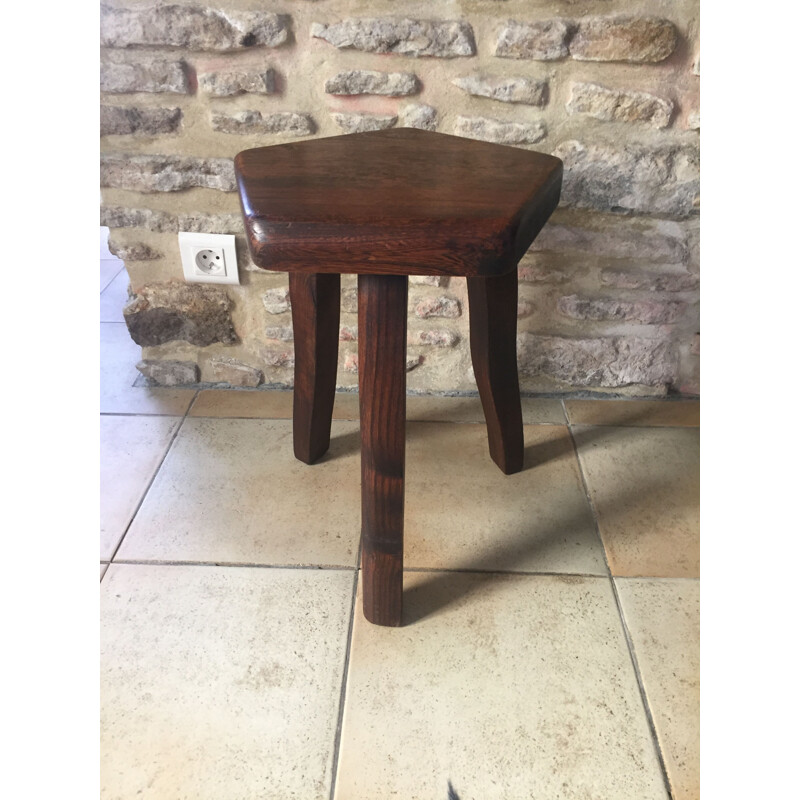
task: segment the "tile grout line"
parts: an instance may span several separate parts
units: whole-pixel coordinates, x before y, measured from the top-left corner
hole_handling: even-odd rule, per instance
[[[117,559],[112,563],[137,566],[167,566],[215,567],[236,568],[280,569],[319,571],[351,571],[355,567],[331,564],[327,565],[305,564],[278,564],[247,562],[205,561],[154,559]]]
[[[115,563],[114,560],[128,533],[163,465],[192,407],[198,396],[197,390],[175,429],[166,449],[144,491],[126,527],[111,556],[109,563]]]
[[[361,538],[359,544],[356,561],[356,568],[354,574],[351,607],[341,685],[337,720],[332,761],[330,800],[334,800],[338,770],[338,764],[340,752],[342,728],[350,660],[356,607],[358,581],[361,561]]]
[[[596,535],[599,540],[608,572],[608,577],[632,665],[639,690],[640,697],[661,772],[663,781],[669,800],[675,800],[660,743],[636,656],[632,638],[625,619],[615,580],[610,568],[604,543],[600,534],[597,512],[591,497],[571,424],[567,423],[569,433],[579,470],[584,492],[589,503]]]
[[[106,285],[100,292],[100,297],[105,292],[116,279],[125,268],[124,262],[120,262],[120,268],[113,276]],[[113,259],[104,259],[100,258],[101,262],[105,260],[106,261],[110,261]],[[102,322],[104,320],[99,320]]]

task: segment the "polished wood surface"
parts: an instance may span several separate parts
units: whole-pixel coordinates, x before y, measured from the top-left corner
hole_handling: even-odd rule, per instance
[[[408,279],[404,276],[360,275],[358,281],[359,335],[359,383],[361,446],[362,538],[362,578],[364,615],[370,621],[378,625],[395,626],[401,625],[402,603],[406,391],[406,346]]]
[[[491,457],[506,475],[522,470],[524,449],[521,405],[518,375],[516,344],[518,290],[517,271],[500,276],[488,278],[467,277],[470,326],[470,345],[473,367],[486,419]]]
[[[503,274],[514,268],[558,203],[562,174],[562,161],[546,154],[415,129],[390,129],[251,149],[239,153],[234,161],[249,247],[255,264],[268,270],[349,273],[421,275],[442,274],[468,276]]]
[[[305,463],[312,464],[329,449],[331,424],[336,387],[340,301],[340,276],[336,274],[315,274],[291,273],[289,279],[295,358],[295,371],[293,409],[294,456]]]
[[[340,273],[358,273],[358,331],[361,438],[363,611],[367,621],[395,627],[402,623],[407,311],[409,274],[467,276],[471,355],[487,423],[490,456],[507,475],[523,468],[523,432],[516,358],[517,264],[557,205],[562,181],[562,162],[548,155],[414,129],[393,129],[251,149],[238,154],[234,162],[248,243],[254,263],[264,269],[289,272],[295,345],[294,445],[297,458],[311,464],[328,450],[337,369]]]

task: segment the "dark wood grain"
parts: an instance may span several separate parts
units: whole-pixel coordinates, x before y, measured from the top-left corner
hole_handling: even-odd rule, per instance
[[[294,456],[305,463],[312,464],[329,449],[332,413],[335,396],[337,369],[340,301],[340,276],[336,274],[318,274],[290,273],[289,278],[295,357],[295,371],[293,409]]]
[[[406,385],[405,367],[408,283],[407,276],[360,275],[358,281],[359,347],[359,386],[361,435],[363,608],[366,619],[378,625],[395,626],[401,625],[404,504]]]
[[[517,272],[515,270],[501,276],[488,278],[467,277],[470,329],[470,344],[473,367],[486,419],[491,457],[506,475],[522,470],[524,447],[516,346],[518,283]]]
[[[251,149],[239,153],[234,161],[249,246],[254,263],[267,270],[408,275],[498,275],[514,268],[558,203],[562,176],[562,161],[549,155],[415,129],[392,129]]]

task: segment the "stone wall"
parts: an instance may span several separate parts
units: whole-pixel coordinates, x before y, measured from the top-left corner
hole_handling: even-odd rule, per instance
[[[214,382],[241,385],[292,384],[293,351],[287,275],[255,270],[246,252],[230,160],[239,150],[298,139],[397,126],[412,126],[552,153],[565,160],[562,204],[520,265],[519,354],[522,388],[528,392],[602,391],[633,395],[699,392],[699,12],[697,0],[432,0],[402,3],[394,0],[220,0],[216,4],[115,0],[103,6],[101,21],[101,224],[109,226],[111,250],[126,262],[132,299],[124,311],[132,337],[142,348],[142,373],[161,383]],[[465,279],[411,278],[409,301],[408,386],[411,391],[472,391]],[[213,287],[183,284],[177,231],[238,233],[241,286]],[[355,277],[343,278],[339,384],[357,386],[357,327]]]

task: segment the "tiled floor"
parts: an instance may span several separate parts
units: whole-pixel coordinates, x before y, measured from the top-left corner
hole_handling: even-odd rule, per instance
[[[248,798],[448,800],[448,782],[460,800],[698,798],[699,794],[698,404],[694,403],[538,399],[525,401],[526,468],[505,478],[490,461],[477,398],[408,398],[405,625],[397,630],[373,627],[361,616],[358,571],[360,513],[357,396],[338,395],[331,452],[312,468],[292,459],[290,394],[258,391],[206,391],[134,388],[138,349],[130,341],[117,309],[125,294],[125,276],[109,256],[101,266],[102,405],[101,658],[102,685],[101,768],[103,798]]]

